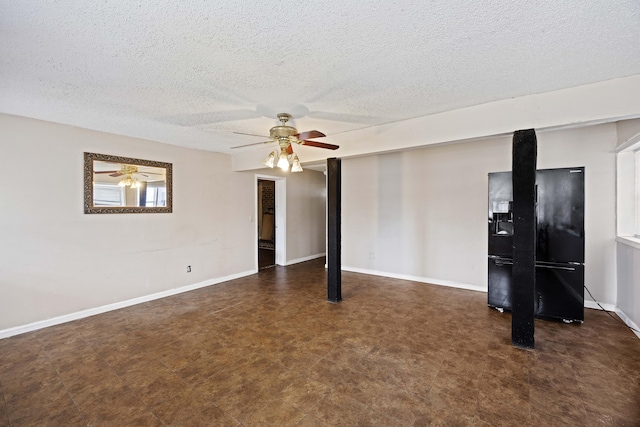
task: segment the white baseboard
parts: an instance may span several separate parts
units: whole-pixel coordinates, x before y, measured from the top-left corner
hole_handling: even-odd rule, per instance
[[[487,287],[446,280],[436,279],[416,276],[392,273],[346,266],[340,267],[344,271],[354,272],[359,273],[393,278],[418,282],[437,285],[482,292],[487,292]]]
[[[599,302],[600,306],[596,302],[589,300],[585,299],[584,303],[584,307],[598,310],[602,310],[603,309],[610,312],[615,312],[617,308],[615,305],[606,303],[600,303]]]
[[[413,281],[437,285],[484,292],[488,292],[486,287],[445,280],[428,278],[423,277],[392,273],[346,266],[342,266],[342,270],[352,272],[387,277]],[[607,311],[619,313],[618,307],[612,304],[604,303],[599,304]],[[584,307],[601,310],[600,306],[598,306],[596,302],[588,300],[584,300]],[[325,263],[325,268],[327,267]]]
[[[623,312],[620,308],[616,307],[615,309],[615,313],[625,322],[625,324],[634,329],[635,329],[634,333],[639,339],[640,337],[640,332],[636,331],[640,331],[640,327],[634,322],[631,319],[627,314]]]
[[[320,254],[316,254],[305,257],[300,258],[287,261],[286,266],[287,266],[307,261],[319,258],[326,256],[326,253],[318,253]]]
[[[206,287],[257,273],[255,270],[251,270],[222,277],[208,280],[193,284],[131,299],[94,308],[84,310],[20,326],[0,330],[0,339],[6,338],[60,324],[72,321],[139,304]]]
[[[342,266],[342,270],[359,273],[407,280],[425,283],[471,290],[483,292],[488,292],[485,287],[444,280],[435,279],[399,274],[383,272],[346,266]],[[640,328],[621,310],[616,305],[605,303],[600,303],[600,307],[595,301],[584,300],[584,307],[600,310],[604,309],[610,312],[614,312],[630,327],[640,331]],[[640,332],[633,331],[639,339],[640,337]],[[325,268],[327,267],[325,263]]]
[[[0,339],[5,338],[88,317],[123,308],[175,295],[251,275],[257,273],[255,269],[185,286],[98,307],[84,310],[20,326],[0,330]],[[485,287],[445,280],[427,278],[423,277],[377,271],[346,266],[342,266],[342,270],[352,272],[400,279],[424,283],[482,292],[488,292]],[[599,303],[605,310],[614,312],[629,326],[640,331],[640,328],[623,311],[613,304]],[[323,257],[326,253],[322,253],[289,261],[286,265],[290,265]],[[585,299],[585,308],[601,309],[595,302]],[[634,332],[639,338],[640,333]]]

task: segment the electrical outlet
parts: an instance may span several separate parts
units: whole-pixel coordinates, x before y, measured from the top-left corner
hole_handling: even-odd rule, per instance
[[[191,271],[191,266],[187,266],[187,273],[190,273]]]

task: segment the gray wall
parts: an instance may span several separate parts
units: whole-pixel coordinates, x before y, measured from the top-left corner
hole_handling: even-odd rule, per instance
[[[621,316],[634,323],[637,329],[640,324],[640,239],[633,236],[635,225],[635,158],[633,150],[638,148],[640,137],[640,119],[622,121],[617,123],[617,150],[626,150],[617,154],[617,230],[619,236],[617,246],[617,284],[618,288],[617,305],[622,312]]]
[[[489,172],[511,170],[511,138],[505,137],[343,160],[343,267],[354,270],[487,290],[487,176]],[[615,155],[612,151],[616,140],[615,125],[601,125],[568,130],[538,133],[538,168],[550,168],[586,166],[586,257],[585,282],[598,301],[612,304],[616,302],[615,219]]]
[[[629,245],[625,243],[617,243],[617,276],[618,286],[617,305],[622,312],[636,325],[640,325],[640,249]]]
[[[255,178],[253,174],[232,172],[230,156],[222,154],[196,150],[25,118],[0,114],[0,157],[3,161],[3,178],[0,182],[1,207],[0,212],[0,335],[9,329],[25,325],[179,288],[205,284],[256,272]],[[83,213],[83,155],[85,151],[173,163],[174,185],[173,214],[139,214],[87,215]],[[289,232],[287,259],[298,259],[324,252],[324,181],[321,173],[311,171],[287,177]],[[186,273],[186,265],[192,266],[192,273]]]

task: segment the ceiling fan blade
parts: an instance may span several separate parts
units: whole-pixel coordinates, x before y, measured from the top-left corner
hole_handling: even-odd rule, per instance
[[[112,170],[110,171],[94,171],[94,174],[107,174],[121,172],[118,170],[119,171]]]
[[[247,144],[239,146],[230,147],[231,149],[235,149],[245,147],[258,145],[271,143],[275,141],[271,140],[270,140],[268,141],[259,142],[257,143]]]
[[[315,141],[305,140],[301,140],[299,143],[302,145],[310,146],[327,149],[334,150],[338,149],[340,147],[337,145],[329,144]]]
[[[269,138],[268,136],[253,134],[249,133],[237,132],[232,132],[235,134],[246,135],[253,136],[257,136],[263,138]]]
[[[289,155],[293,154],[293,152],[292,145],[290,144],[287,146],[286,153]]]
[[[315,130],[310,130],[312,131],[301,132],[293,136],[301,140],[305,140],[311,138],[316,138],[325,137],[326,135],[319,131]]]
[[[115,172],[117,173],[113,173],[108,176],[114,177],[118,177],[124,175],[124,174],[120,172]]]

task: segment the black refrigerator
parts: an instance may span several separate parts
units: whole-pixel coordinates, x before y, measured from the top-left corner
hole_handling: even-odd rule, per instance
[[[585,251],[584,236],[584,167],[537,170],[536,175],[536,259],[535,312],[537,317],[563,320],[567,322],[584,321],[584,255]],[[512,289],[519,284],[512,281],[513,249],[513,234],[518,232],[513,228],[513,197],[511,172],[489,173],[488,260],[488,305],[501,310],[510,310],[512,306]]]

